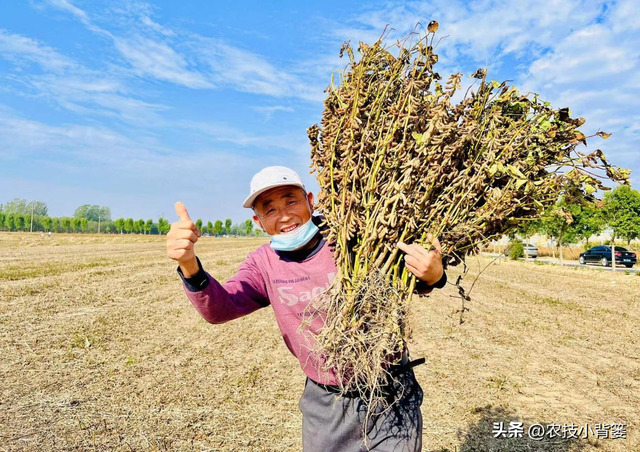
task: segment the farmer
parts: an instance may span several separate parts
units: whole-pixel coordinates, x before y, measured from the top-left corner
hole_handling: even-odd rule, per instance
[[[363,445],[363,401],[355,394],[337,395],[338,387],[333,374],[320,371],[321,359],[312,352],[308,337],[300,327],[310,302],[329,288],[337,272],[330,244],[326,243],[319,229],[320,220],[313,216],[314,198],[312,193],[307,192],[298,174],[288,168],[276,166],[265,168],[253,177],[244,207],[253,209],[253,220],[271,238],[271,242],[251,253],[241,265],[236,275],[222,285],[207,273],[195,253],[194,246],[201,234],[189,216],[184,204],[177,202],[175,208],[180,220],[173,223],[167,237],[167,255],[179,263],[178,272],[183,281],[187,297],[204,319],[213,324],[226,322],[271,305],[286,345],[299,361],[307,379],[299,405],[303,415],[303,446],[305,452],[360,451]],[[396,378],[387,389],[389,401],[395,401],[393,408],[375,415],[367,424],[367,446],[373,451],[421,451],[422,419],[420,409],[423,394],[405,355],[400,363],[393,370]],[[407,268],[419,279],[418,293],[429,293],[433,287],[442,288],[446,283],[446,275],[443,270],[440,243],[431,237],[436,249],[429,251],[418,245],[397,244],[405,255]]]

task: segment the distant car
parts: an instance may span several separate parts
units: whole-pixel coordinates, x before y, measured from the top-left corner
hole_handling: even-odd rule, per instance
[[[525,256],[529,258],[534,258],[535,260],[538,256],[538,250],[536,246],[531,244],[523,244],[524,252]],[[505,256],[509,256],[512,246],[511,244],[506,247],[504,254]]]
[[[589,263],[599,263],[604,267],[611,265],[612,257],[612,251],[611,246],[606,246],[603,245],[590,248],[589,250],[580,254],[579,259],[580,264],[585,265]],[[637,262],[637,255],[623,247],[619,247],[615,246],[615,259],[616,265],[624,265],[628,268],[633,267]]]
[[[538,256],[538,250],[536,246],[531,244],[525,244],[523,245],[524,249],[524,253],[527,257],[536,259]]]

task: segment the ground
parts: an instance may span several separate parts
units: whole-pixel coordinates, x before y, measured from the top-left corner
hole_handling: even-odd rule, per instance
[[[305,378],[281,339],[271,309],[216,327],[203,321],[187,301],[173,263],[166,257],[163,236],[130,236],[62,235],[41,239],[38,234],[0,233],[0,451],[97,450],[300,451],[301,416],[297,405]],[[472,257],[463,285],[469,291],[479,270],[485,269],[473,287],[460,325],[461,300],[454,285],[413,301],[411,317],[414,332],[409,345],[413,358],[426,356],[426,363],[414,369],[424,392],[424,451],[640,451],[640,276],[605,273],[595,268],[566,268]],[[493,423],[525,422],[523,424],[573,424],[595,428],[597,424],[626,423],[626,439],[597,439],[594,430],[587,439],[537,442],[524,438],[492,438]],[[248,253],[265,240],[201,238],[196,249],[206,269],[221,281],[231,276]],[[448,269],[449,281],[454,283],[462,268]]]

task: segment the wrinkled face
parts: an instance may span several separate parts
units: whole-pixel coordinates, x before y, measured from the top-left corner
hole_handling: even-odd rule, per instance
[[[304,224],[311,218],[311,214],[313,210],[313,194],[309,192],[305,194],[304,190],[296,186],[283,186],[273,188],[261,194],[255,201],[253,207],[255,214],[253,217],[254,221],[269,235],[276,235],[292,231]]]

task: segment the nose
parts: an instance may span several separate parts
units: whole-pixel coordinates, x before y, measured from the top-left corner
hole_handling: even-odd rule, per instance
[[[291,218],[291,216],[288,210],[287,209],[283,209],[281,210],[280,211],[280,221],[283,222],[288,222]]]

